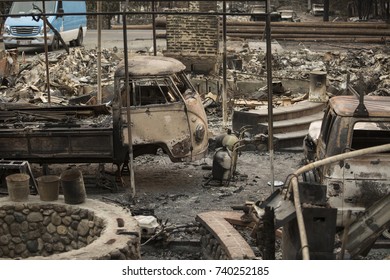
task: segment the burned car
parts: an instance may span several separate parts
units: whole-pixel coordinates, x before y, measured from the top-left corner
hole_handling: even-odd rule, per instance
[[[390,143],[390,97],[380,96],[367,96],[361,99],[354,96],[335,96],[330,99],[321,124],[317,122],[311,124],[309,132],[304,141],[304,148],[306,156],[309,162],[324,159],[350,151],[377,146]],[[347,214],[350,209],[353,221],[363,211],[390,192],[390,153],[376,153],[344,160],[333,164],[328,164],[309,173],[304,174],[304,181],[317,182],[327,187],[327,197],[330,207],[338,209],[337,225],[341,227],[348,223]]]
[[[44,164],[57,163],[113,163],[121,167],[128,160],[129,154],[128,111],[131,117],[131,131],[134,156],[155,152],[159,149],[165,152],[173,162],[196,160],[206,155],[208,148],[208,131],[207,118],[199,95],[186,76],[184,64],[170,57],[135,56],[128,59],[128,72],[123,64],[116,69],[114,80],[114,97],[110,103],[98,105],[39,106],[27,103],[0,103],[0,157],[9,160],[24,160],[34,163]],[[129,106],[124,100],[130,100]],[[126,88],[126,81],[130,82]]]
[[[206,113],[199,95],[194,87],[184,73],[185,67],[181,62],[172,58],[166,57],[138,56],[130,59],[128,68],[132,134],[135,156],[147,153],[155,153],[159,147],[167,153],[173,162],[199,159],[204,156],[208,148],[208,130]],[[127,126],[126,121],[127,115],[126,104],[127,98],[123,97],[126,79],[124,64],[117,69],[115,76],[115,92],[122,92],[113,103],[121,116],[120,122],[124,124],[122,135],[124,143],[128,143],[127,136]]]
[[[312,7],[310,13],[314,16],[322,16],[324,13],[324,4],[312,4]]]

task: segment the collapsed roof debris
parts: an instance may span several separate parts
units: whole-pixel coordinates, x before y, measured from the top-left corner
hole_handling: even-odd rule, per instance
[[[69,100],[73,98],[91,95],[97,91],[97,52],[95,49],[87,50],[83,48],[72,48],[69,55],[65,53],[49,53],[49,63],[50,83],[52,102],[65,105],[69,104]],[[37,104],[42,103],[47,103],[46,74],[45,60],[43,54],[38,54],[28,61],[25,61],[22,54],[22,61],[19,62],[19,70],[16,74],[13,85],[3,85],[0,90],[0,99],[4,102],[16,102],[20,100],[26,101]],[[106,86],[113,83],[113,77],[116,67],[121,59],[121,55],[114,50],[103,49],[102,54],[102,86]],[[81,98],[80,100],[86,100]]]
[[[295,80],[308,81],[310,72],[314,70],[326,71],[328,80],[328,93],[335,95],[343,93],[346,88],[346,77],[348,73],[351,75],[350,82],[358,91],[371,95],[390,95],[390,66],[387,48],[368,49],[351,49],[344,52],[339,51],[315,52],[303,46],[299,51],[273,51],[273,75],[275,84],[279,84],[279,80],[290,79]],[[92,102],[90,98],[97,94],[97,50],[93,49],[89,50],[82,48],[72,48],[69,55],[65,53],[49,53],[49,62],[51,101],[56,104],[63,105]],[[25,61],[23,53],[16,64],[16,57],[2,52],[0,60],[12,65],[12,71],[8,70],[4,72],[5,67],[1,67],[0,75],[3,82],[0,91],[0,101],[5,102],[27,101],[38,105],[47,103],[46,77],[45,60],[43,54],[38,54],[28,61]],[[235,60],[242,62],[239,69],[228,69],[228,79],[238,81],[266,79],[265,58],[265,52],[260,48],[251,48],[249,43],[244,42],[240,50],[229,50],[234,56]],[[102,87],[109,89],[113,82],[113,74],[122,57],[122,53],[115,48],[102,50]],[[275,94],[277,98],[282,99],[287,96],[298,101],[302,100],[307,93],[291,93],[286,87],[284,91]],[[261,87],[247,99],[263,101],[265,97],[266,87]],[[110,100],[112,90],[103,90],[103,100]],[[237,98],[233,90],[233,98]]]
[[[314,52],[303,46],[301,50],[297,51],[291,51],[273,52],[273,75],[274,79],[281,79],[308,80],[310,72],[316,70],[326,71],[328,79],[328,91],[332,94],[337,95],[343,92],[346,88],[346,77],[348,73],[351,75],[350,81],[353,86],[359,90],[369,95],[390,95],[390,68],[388,52],[386,48],[381,49],[363,50],[349,50],[345,52],[336,51],[320,52]],[[228,71],[228,78],[237,80],[266,79],[265,58],[265,51],[256,49],[250,49],[245,43],[243,49],[236,54],[243,62],[242,71],[235,69]],[[265,88],[260,88],[259,93],[264,92]],[[263,97],[263,95],[255,94]]]

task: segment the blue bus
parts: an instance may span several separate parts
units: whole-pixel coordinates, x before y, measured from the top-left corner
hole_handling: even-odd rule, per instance
[[[39,16],[42,10],[42,1],[30,1],[26,2],[13,2],[10,12],[11,16],[7,18],[4,24],[3,42],[6,49],[21,47],[44,47],[44,22]],[[48,22],[58,31],[65,43],[77,46],[81,46],[87,30],[86,4],[85,1],[45,1],[45,10],[46,14],[58,14],[56,15],[51,15],[47,17]],[[59,48],[60,42],[58,37],[47,25],[47,43],[51,51]],[[31,14],[37,14],[37,16],[31,16]],[[30,14],[30,16],[23,16],[26,14]]]

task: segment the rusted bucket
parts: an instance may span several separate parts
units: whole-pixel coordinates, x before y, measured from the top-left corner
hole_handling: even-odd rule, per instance
[[[17,174],[12,174],[7,176],[6,179],[7,187],[10,199],[16,202],[27,201],[30,193],[29,187],[29,183],[30,177],[28,174],[20,173],[15,173]]]
[[[36,179],[38,184],[38,192],[42,201],[54,201],[58,199],[59,191],[59,186],[60,180],[59,176],[51,175],[45,175]]]
[[[81,170],[75,169],[70,169],[62,172],[60,176],[61,184],[64,197],[65,203],[70,204],[79,204],[84,202],[86,198],[86,192],[82,174]]]
[[[309,101],[314,102],[327,102],[328,98],[326,93],[326,89],[327,73],[323,71],[312,71],[310,74],[310,82],[309,97]]]

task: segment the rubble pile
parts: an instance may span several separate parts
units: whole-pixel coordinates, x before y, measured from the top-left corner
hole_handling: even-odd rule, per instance
[[[386,48],[366,50],[365,49],[353,50],[349,50],[345,52],[336,51],[322,52],[314,52],[308,49],[303,46],[301,50],[295,51],[286,51],[278,52],[274,51],[272,56],[273,78],[280,79],[309,80],[309,75],[311,71],[317,70],[326,71],[328,80],[328,91],[332,94],[337,95],[343,93],[346,88],[347,74],[350,74],[350,83],[359,92],[363,92],[369,95],[390,95],[390,59]],[[266,79],[266,53],[262,50],[250,49],[246,43],[238,55],[243,63],[242,70],[233,69],[228,72],[228,79],[246,80],[262,78]]]
[[[339,95],[345,92],[347,80],[347,74],[350,74],[350,84],[359,92],[363,92],[370,95],[390,95],[390,76],[389,51],[386,47],[374,49],[351,49],[344,52],[340,51],[314,52],[302,45],[300,50],[292,51],[281,51],[273,50],[272,58],[273,74],[274,81],[287,79],[301,81],[309,81],[310,72],[316,70],[327,71],[328,91],[331,95]],[[50,95],[52,103],[64,105],[77,103],[88,104],[97,93],[97,61],[98,55],[96,49],[72,48],[70,54],[57,52],[49,53]],[[27,62],[22,53],[17,59],[18,65],[12,68],[13,72],[1,71],[0,102],[11,102],[26,101],[36,104],[43,104],[48,103],[45,54],[38,54]],[[266,55],[265,50],[258,48],[251,48],[249,43],[244,42],[241,49],[229,50],[229,55],[242,62],[240,69],[228,69],[228,80],[240,81],[259,80],[266,81]],[[123,56],[122,52],[115,49],[103,49],[101,76],[103,91],[103,100],[108,98],[112,93],[113,76],[116,68]],[[259,87],[258,91],[251,94],[255,100],[263,100],[265,95],[266,87]],[[7,63],[16,63],[16,60],[5,57]],[[303,95],[307,93],[294,93],[288,92],[288,95]]]
[[[96,49],[87,50],[83,48],[72,48],[70,54],[65,53],[49,53],[49,70],[51,102],[66,105],[69,99],[86,95],[92,95],[97,92],[97,61],[98,55]],[[16,102],[20,100],[27,101],[37,104],[47,102],[46,71],[45,54],[40,54],[36,55],[29,61],[25,61],[23,53],[21,60],[19,56],[19,71],[13,79],[7,79],[7,83],[3,83],[0,89],[0,98],[2,102]],[[114,50],[102,49],[101,74],[102,87],[113,83],[113,77],[116,67],[121,59],[119,54]]]

